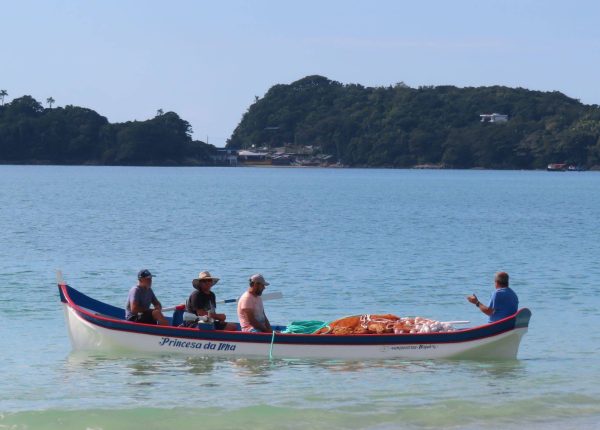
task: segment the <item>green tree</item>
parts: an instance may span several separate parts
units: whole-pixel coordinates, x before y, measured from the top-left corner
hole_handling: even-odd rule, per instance
[[[47,102],[50,109],[52,108],[52,104],[56,101],[51,97],[50,97],[46,99],[46,103]]]
[[[2,107],[4,104],[4,98],[8,95],[7,91],[3,89],[4,90],[0,90],[0,99],[2,103]]]

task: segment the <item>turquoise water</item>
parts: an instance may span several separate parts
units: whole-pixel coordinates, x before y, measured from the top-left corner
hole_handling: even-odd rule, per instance
[[[122,429],[207,428],[424,429],[596,428],[600,418],[600,333],[600,266],[599,262],[600,174],[591,172],[448,171],[304,169],[0,166],[0,429]],[[334,319],[348,314],[390,312],[400,315],[420,315],[441,320],[469,319],[476,325],[486,320],[464,297],[472,292],[488,300],[495,270],[507,270],[522,304],[533,311],[530,330],[522,342],[518,360],[506,362],[448,361],[342,361],[215,359],[157,356],[118,356],[71,353],[53,273],[59,267],[71,285],[96,298],[121,307],[142,266],[157,274],[153,288],[165,306],[180,303],[191,291],[191,280],[202,269],[222,278],[214,291],[220,299],[236,297],[244,290],[249,274],[261,271],[271,284],[268,291],[282,291],[285,298],[264,304],[272,322],[283,323],[299,319]],[[236,310],[231,304],[219,308],[233,318]]]

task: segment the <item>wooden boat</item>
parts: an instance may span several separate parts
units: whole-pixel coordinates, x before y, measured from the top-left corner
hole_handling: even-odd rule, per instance
[[[516,359],[521,338],[527,331],[531,313],[526,307],[511,316],[490,324],[450,332],[411,334],[318,335],[312,334],[255,333],[215,330],[212,325],[202,324],[200,328],[179,327],[183,311],[177,309],[169,319],[171,326],[152,325],[130,322],[124,319],[125,310],[94,299],[59,281],[59,290],[71,342],[74,350],[101,351],[109,352],[130,351],[146,353],[180,354],[198,356],[353,359],[427,359],[450,358],[485,359]],[[286,326],[275,326],[274,330],[283,330]]]

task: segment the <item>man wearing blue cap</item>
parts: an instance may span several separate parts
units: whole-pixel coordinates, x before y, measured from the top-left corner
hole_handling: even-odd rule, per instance
[[[128,321],[149,324],[169,325],[162,312],[162,305],[157,299],[151,287],[153,275],[146,269],[138,271],[138,284],[132,288],[129,292],[126,308],[126,318]],[[155,309],[150,309],[152,304]]]

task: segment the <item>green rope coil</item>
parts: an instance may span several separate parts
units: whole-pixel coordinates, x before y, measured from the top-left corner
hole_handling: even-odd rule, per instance
[[[307,320],[305,321],[294,321],[290,323],[282,333],[301,334],[311,334],[317,331],[322,328],[327,326],[326,322],[314,320]]]

